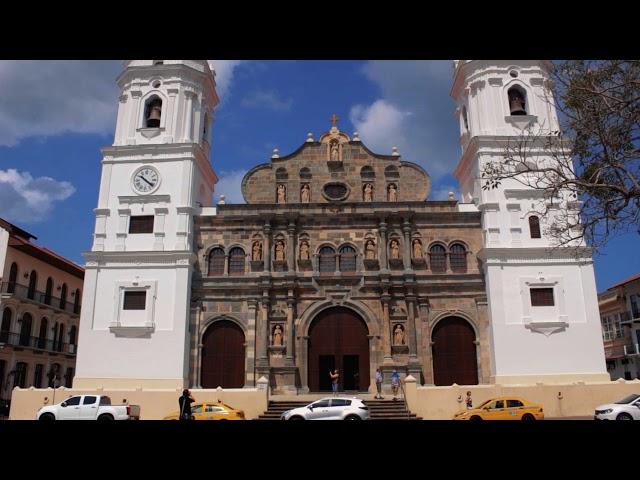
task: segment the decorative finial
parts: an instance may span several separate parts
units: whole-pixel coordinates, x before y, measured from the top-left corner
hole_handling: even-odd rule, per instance
[[[330,119],[332,122],[332,127],[336,128],[336,124],[339,119],[336,114],[333,114],[330,118]]]
[[[353,132],[353,139],[351,140],[355,141],[359,141],[358,142],[360,141],[359,134],[357,131],[355,132]]]
[[[307,135],[306,143],[307,142],[314,142],[313,135],[310,131]]]
[[[399,151],[398,153],[398,148],[399,147],[396,146],[392,147],[392,156],[400,156]]]
[[[223,205],[225,204],[225,195],[223,194],[221,194],[220,197],[218,204]]]
[[[271,158],[279,158],[279,152],[278,148],[274,148],[273,151],[273,153]]]
[[[453,201],[455,200],[455,196],[454,192],[448,192],[448,199],[449,201]]]

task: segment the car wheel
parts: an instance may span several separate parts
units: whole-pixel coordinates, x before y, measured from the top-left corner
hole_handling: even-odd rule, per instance
[[[114,417],[112,415],[108,414],[103,414],[99,416],[97,420],[100,421],[110,421],[114,420]]]
[[[290,420],[304,420],[304,418],[300,416],[294,416],[289,419]]]
[[[55,416],[51,413],[43,413],[39,418],[40,421],[53,421],[55,420]]]
[[[533,415],[529,414],[526,414],[522,416],[521,420],[526,421],[531,421],[535,420],[535,417]]]
[[[346,417],[345,420],[361,420],[361,418],[357,415],[350,415]]]
[[[616,420],[633,420],[632,416],[630,414],[623,412],[618,415],[617,414]]]

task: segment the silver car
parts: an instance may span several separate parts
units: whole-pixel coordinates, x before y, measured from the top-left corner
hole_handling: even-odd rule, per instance
[[[316,401],[306,406],[286,411],[281,415],[281,420],[369,420],[369,408],[364,401],[354,397],[328,397]]]
[[[632,394],[619,401],[611,404],[606,404],[596,407],[594,419],[597,420],[640,420],[640,395],[636,394]]]

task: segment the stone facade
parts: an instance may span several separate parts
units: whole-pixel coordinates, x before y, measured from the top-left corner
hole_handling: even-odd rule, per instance
[[[191,342],[191,384],[199,387],[203,336],[211,324],[223,318],[241,326],[246,340],[245,386],[253,386],[261,375],[269,376],[274,393],[309,391],[308,356],[309,330],[317,314],[337,305],[348,308],[364,320],[368,330],[370,379],[378,366],[388,371],[395,367],[433,384],[430,334],[437,321],[453,315],[467,319],[475,331],[479,382],[487,382],[490,375],[490,352],[485,285],[475,254],[482,246],[479,212],[459,212],[456,201],[425,201],[429,188],[428,175],[418,166],[397,157],[372,154],[360,141],[351,141],[335,127],[318,142],[309,142],[292,154],[254,168],[243,179],[243,192],[248,204],[218,206],[216,215],[195,217],[195,235],[199,250],[192,291]],[[464,246],[464,268],[445,260],[445,271],[436,274],[428,251],[437,243],[448,253],[452,245]],[[348,194],[333,201],[321,192],[327,184],[347,185]],[[230,273],[230,250],[242,248],[243,270]],[[215,273],[209,262],[213,249],[224,250],[224,268]],[[332,138],[342,139],[339,159],[331,160],[329,146]],[[331,247],[336,255],[334,263],[322,264],[321,249]],[[368,182],[374,185],[373,201],[363,201],[362,185]],[[309,204],[296,196],[307,181],[312,189]],[[404,333],[404,344],[394,345],[392,332],[399,324]],[[385,198],[388,184],[393,183],[398,193],[396,202]],[[286,203],[278,203],[277,185],[286,184]],[[355,255],[341,257],[341,247],[351,247]],[[273,342],[276,325],[282,330],[282,341]],[[278,260],[277,243],[283,244],[284,261]]]

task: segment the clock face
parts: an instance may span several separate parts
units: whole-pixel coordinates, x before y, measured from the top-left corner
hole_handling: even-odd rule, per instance
[[[159,183],[159,176],[158,172],[154,168],[148,167],[143,167],[134,174],[133,181],[133,188],[137,191],[141,193],[149,193],[156,189]]]

